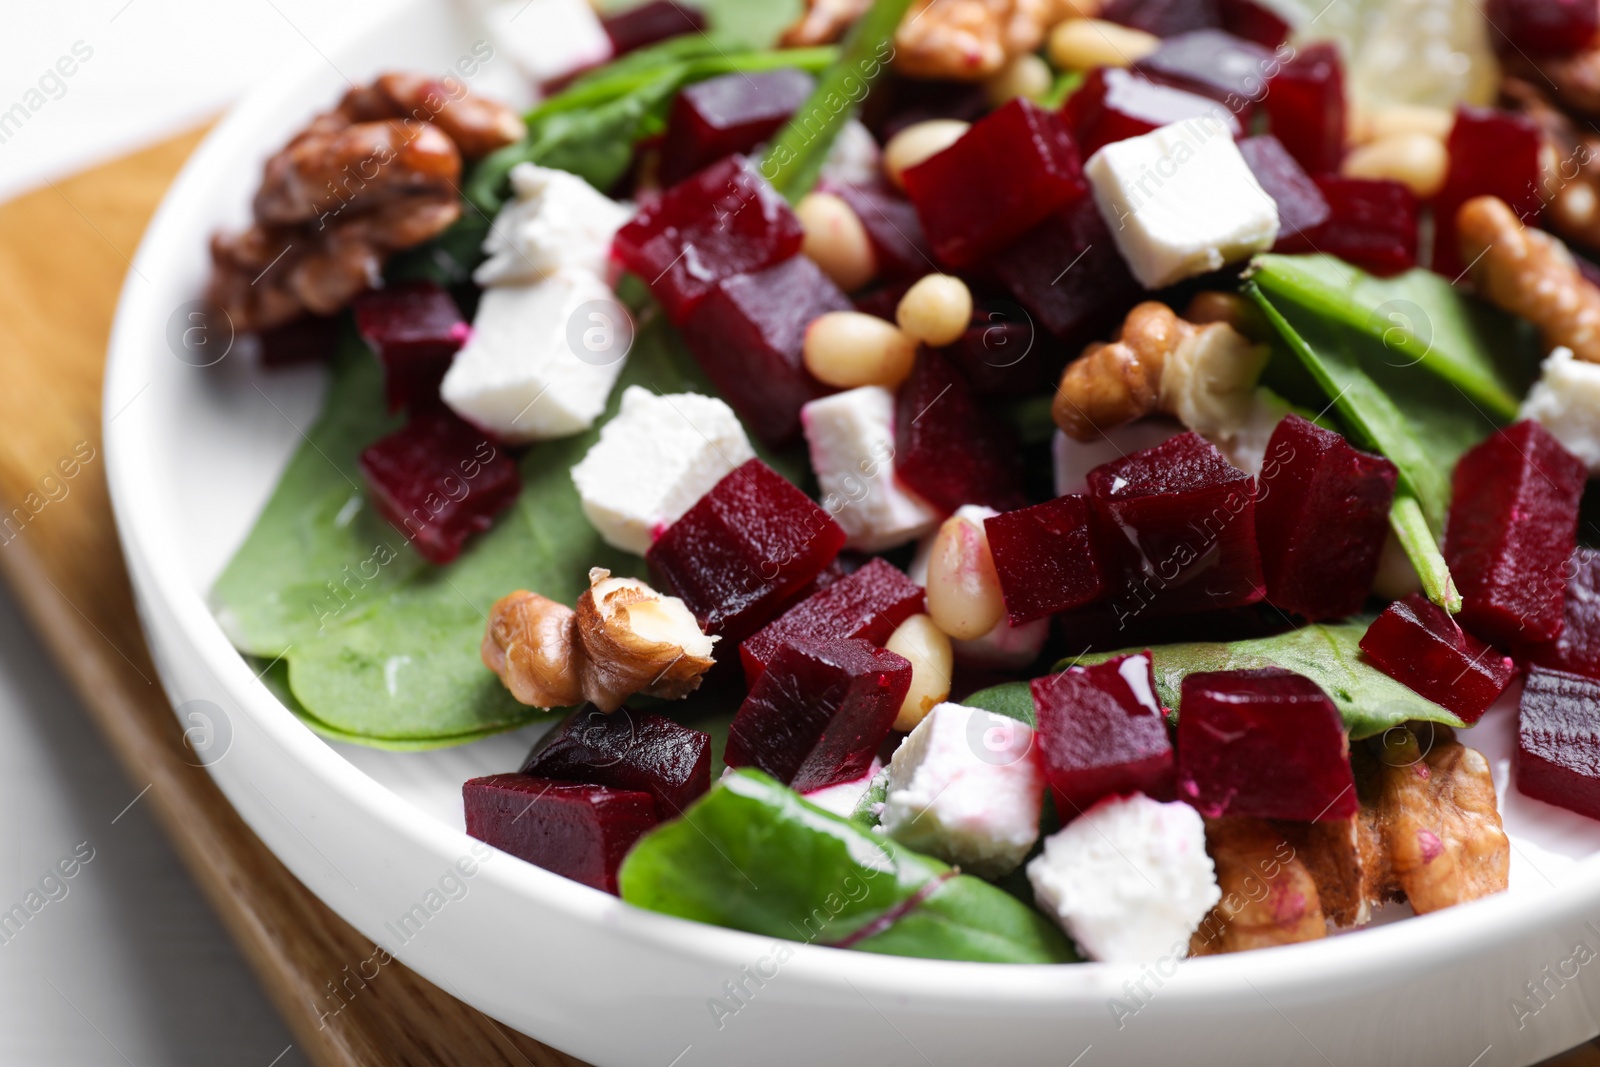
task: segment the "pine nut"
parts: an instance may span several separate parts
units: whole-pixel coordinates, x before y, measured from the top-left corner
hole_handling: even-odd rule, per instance
[[[998,72],[985,81],[983,88],[988,102],[993,106],[997,107],[1015,98],[1022,97],[1032,100],[1042,99],[1050,90],[1053,80],[1052,72],[1048,64],[1036,54],[1029,52],[1017,56]]]
[[[1395,180],[1407,185],[1419,199],[1428,199],[1437,193],[1444,183],[1449,161],[1446,147],[1438,138],[1422,133],[1402,133],[1381,138],[1353,150],[1346,157],[1341,167],[1342,175],[1355,178]]]
[[[914,283],[901,298],[896,310],[896,319],[901,329],[916,341],[936,347],[952,344],[965,332],[972,320],[973,300],[967,285],[959,278],[942,274],[928,274]]]
[[[927,614],[916,614],[905,620],[893,633],[884,647],[908,660],[913,668],[912,682],[892,728],[898,731],[910,731],[936,706],[949,697],[953,667],[953,655],[950,640]]]
[[[846,201],[834,194],[813,192],[804,196],[794,210],[805,232],[801,252],[815,263],[846,293],[859,289],[872,280],[876,273],[875,255],[868,235],[860,219]]]
[[[1349,122],[1349,141],[1357,145],[1392,136],[1410,133],[1426,134],[1443,142],[1448,136],[1454,123],[1454,112],[1443,108],[1420,105],[1397,104],[1380,107],[1373,110],[1352,113]]]
[[[967,132],[971,124],[962,121],[941,119],[921,122],[907,127],[893,136],[884,147],[882,158],[885,175],[896,188],[904,188],[903,177],[904,172],[948,148]]]
[[[930,555],[926,589],[928,613],[940,630],[955,640],[973,640],[990,632],[1004,615],[1004,604],[999,580],[985,534],[981,527],[958,515],[947,519],[936,534]]]
[[[916,356],[916,343],[896,326],[872,315],[853,311],[828,312],[812,321],[805,334],[802,355],[807,370],[821,383],[843,389],[872,385],[894,388],[910,373]]]
[[[1160,39],[1152,34],[1098,19],[1076,18],[1058,24],[1050,33],[1047,50],[1052,64],[1059,70],[1089,70],[1095,67],[1127,67],[1153,53],[1161,44]]]

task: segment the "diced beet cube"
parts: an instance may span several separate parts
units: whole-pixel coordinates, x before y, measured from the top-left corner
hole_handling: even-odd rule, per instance
[[[815,83],[806,72],[788,68],[762,72],[726,74],[687,86],[675,98],[661,150],[661,178],[664,183],[673,184],[724,156],[751,151],[778,130],[809,96]]]
[[[1427,698],[1457,714],[1465,723],[1474,724],[1499,696],[1515,675],[1514,662],[1463,630],[1449,614],[1418,592],[1391,604],[1371,625],[1360,642],[1361,649],[1387,674]]]
[[[366,292],[357,297],[353,306],[357,328],[364,341],[375,351],[385,369],[385,392],[390,411],[438,405],[439,386],[455,354],[468,338],[470,329],[448,292],[431,281],[417,281]]]
[[[1453,494],[1442,552],[1463,600],[1460,622],[1478,636],[1503,647],[1551,639],[1560,632],[1566,565],[1575,548],[1579,504],[1586,479],[1586,467],[1538,423],[1526,419],[1502,430],[1463,455],[1453,473]]]
[[[1262,599],[1265,589],[1255,537],[1255,484],[1247,474],[1230,465],[1212,443],[1190,431],[1090,471],[1087,477],[1090,498],[1099,514],[1127,546],[1131,573],[1112,593],[1119,613],[1177,614],[1251,604]]]
[[[1207,817],[1242,816],[1300,821],[1336,821],[1353,817],[1359,808],[1343,721],[1335,705],[1316,683],[1302,675],[1276,667],[1256,670],[1191,673],[1182,682],[1177,735],[1177,793]]]
[[[779,647],[795,638],[856,638],[881,647],[895,630],[907,618],[924,610],[924,590],[896,567],[876,556],[860,569],[796,605],[738,646],[748,685],[754,685]]]
[[[1153,82],[1125,69],[1102,67],[1090,71],[1083,84],[1066,100],[1063,114],[1086,159],[1106,144],[1144,134],[1163,126],[1197,117],[1214,118],[1227,124],[1233,137],[1239,137],[1241,130],[1238,120],[1216,101],[1194,93]]]
[[[1015,626],[1092,603],[1110,594],[1120,578],[1117,558],[1108,548],[1089,497],[1069,494],[1038,505],[1006,512],[988,519],[983,524],[1000,581],[1010,623]]]
[[[1573,553],[1564,572],[1566,582],[1563,603],[1563,624],[1557,637],[1550,641],[1518,647],[1517,651],[1530,662],[1548,668],[1600,679],[1600,551],[1580,546]]]
[[[1277,49],[1288,37],[1291,27],[1286,21],[1269,8],[1252,0],[1220,0],[1221,28],[1236,36],[1269,49]],[[1310,48],[1320,47],[1313,44]]]
[[[1091,667],[1073,667],[1064,672],[1032,680],[1031,687],[1043,768],[1062,818],[1066,821],[1107,795],[1137,791],[1164,801],[1174,796],[1174,756],[1161,706],[1155,696],[1154,678],[1149,653],[1119,656]]]
[[[1506,50],[1514,49],[1538,55],[1557,55],[1580,51],[1593,45],[1600,26],[1600,6],[1587,0],[1489,0],[1486,13],[1493,26],[1503,37],[1494,43]]]
[[[1519,702],[1519,745],[1516,760],[1516,785],[1523,794],[1595,818],[1600,818],[1600,681],[1536,666],[1529,671]]]
[[[750,460],[722,479],[654,542],[645,556],[650,566],[687,606],[707,633],[721,635],[727,646],[733,646],[769,622],[796,591],[814,579],[838,553],[847,535],[818,504],[760,460]]]
[[[861,640],[796,638],[778,648],[730,724],[725,760],[729,767],[754,766],[802,793],[864,777],[892,726],[911,683],[912,666],[906,659]]]
[[[1459,106],[1447,143],[1449,162],[1445,183],[1435,201],[1434,270],[1454,279],[1468,266],[1461,260],[1456,224],[1456,212],[1467,200],[1486,194],[1503,199],[1525,224],[1537,225],[1542,207],[1539,156],[1541,137],[1538,126],[1527,116],[1500,110]]]
[[[668,189],[657,201],[647,205],[619,230],[613,242],[612,256],[646,283],[672,323],[680,325],[718,282],[736,275],[759,271],[797,254],[803,238],[802,228],[786,202],[777,194],[749,161],[735,156],[716,163]]]
[[[1277,248],[1281,251],[1301,253],[1319,251],[1337,256],[1378,275],[1390,275],[1416,266],[1418,243],[1418,204],[1410,189],[1397,181],[1350,178],[1329,174],[1313,178],[1329,207],[1331,217],[1325,224],[1294,239],[1281,240]]]
[[[540,740],[525,761],[520,773],[539,777],[649,793],[655,800],[660,818],[672,818],[710,788],[711,740],[707,733],[683,726],[664,716],[621,708],[609,715],[592,706],[584,706]]]
[[[1239,141],[1238,147],[1254,177],[1276,205],[1279,217],[1278,245],[1274,249],[1281,251],[1303,234],[1315,231],[1330,219],[1330,209],[1318,186],[1275,136],[1259,135]]]
[[[796,256],[758,273],[738,275],[718,283],[683,324],[683,338],[704,372],[749,428],[770,445],[783,445],[799,437],[801,408],[808,402],[832,391],[810,375],[803,362],[804,334],[811,321],[827,312],[851,309],[849,298],[808,257]]]
[[[970,502],[1005,511],[1027,502],[1021,487],[1021,448],[1010,431],[987,413],[946,358],[934,351],[923,350],[896,397],[894,476],[929,503],[948,513]]]
[[[1357,451],[1342,436],[1291,413],[1278,424],[1267,446],[1257,489],[1256,535],[1269,602],[1314,621],[1353,614],[1363,606],[1376,575],[1397,478],[1397,467],[1386,458]]]
[[[475,428],[442,407],[414,415],[406,425],[363,450],[358,462],[378,513],[407,537],[419,554],[432,563],[445,564],[456,558],[471,535],[489,529],[495,516],[514,503],[521,490],[519,469],[513,460]]]
[[[974,322],[955,343],[937,350],[954,365],[976,395],[986,397],[1015,398],[1033,396],[1053,389],[1074,350],[1044,330],[1018,305],[995,301],[976,311]]]
[[[499,774],[465,781],[463,791],[467,834],[505,852],[557,874],[608,893],[617,894],[616,874],[622,859],[637,839],[657,825],[656,804],[650,793],[538,778],[521,774]]]
[[[1131,274],[1092,198],[1085,198],[1050,217],[996,255],[993,267],[997,276],[1038,323],[1071,346],[1079,347],[1106,334],[1143,295],[1143,289]]]
[[[1270,636],[1295,628],[1283,613],[1265,603],[1176,616],[1167,616],[1140,611],[1136,603],[1103,602],[1057,615],[1052,621],[1052,629],[1060,644],[1074,655],[1119,650],[1131,647],[1193,642],[1228,642]]]
[[[1323,42],[1305,46],[1283,63],[1268,81],[1268,93],[1264,100],[1272,131],[1292,156],[1311,174],[1335,172],[1343,158],[1346,132],[1346,103],[1342,67],[1337,45]]]
[[[305,316],[295,321],[259,334],[261,364],[268,369],[324,362],[330,360],[337,345],[342,326],[341,316]]]
[[[1216,0],[1112,0],[1101,9],[1098,18],[1139,29],[1157,36],[1166,37],[1201,29],[1216,27],[1221,24],[1221,14]]]
[[[1078,152],[1059,113],[1043,109],[1025,98],[1014,99],[978,121],[952,146],[904,172],[904,184],[938,260],[954,269],[975,265],[1087,191]]]
[[[1201,29],[1167,38],[1157,50],[1136,63],[1134,69],[1151,80],[1209,97],[1221,103],[1246,125],[1254,107],[1267,93],[1267,78],[1278,66],[1271,51],[1219,29]]]
[[[860,220],[875,254],[879,278],[890,281],[919,278],[933,269],[931,250],[915,208],[909,201],[880,189],[841,185],[827,189],[844,199]]]
[[[650,0],[650,2],[605,16],[600,20],[612,44],[614,56],[619,56],[665,39],[685,34],[702,32],[706,26],[705,16],[698,8],[677,3],[673,0]]]

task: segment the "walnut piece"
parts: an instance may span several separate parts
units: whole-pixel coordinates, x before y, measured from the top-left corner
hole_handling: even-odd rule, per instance
[[[500,677],[511,693],[520,703],[544,708],[565,707],[581,703],[582,695],[575,658],[580,649],[577,639],[576,612],[535,593],[518,590],[500,599],[492,608],[481,648],[483,662]]]
[[[1519,78],[1506,77],[1501,86],[1503,102],[1534,120],[1541,132],[1539,195],[1544,202],[1543,223],[1551,230],[1569,242],[1600,250],[1600,134],[1584,131],[1536,86]]]
[[[1539,55],[1537,62],[1515,50],[1502,58],[1507,73],[1525,82],[1551,86],[1555,97],[1562,106],[1584,118],[1600,119],[1600,47],[1594,47],[1566,55]]]
[[[1229,817],[1206,820],[1206,847],[1213,860],[1222,897],[1191,938],[1191,955],[1219,954],[1312,940],[1326,936],[1327,926],[1317,884],[1295,848],[1268,822],[1255,818]]]

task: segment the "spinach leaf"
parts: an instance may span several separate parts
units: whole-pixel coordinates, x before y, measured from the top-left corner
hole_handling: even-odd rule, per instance
[[[851,821],[866,829],[875,829],[881,822],[881,805],[886,802],[888,791],[888,768],[874,776],[867,789],[850,815]]]
[[[972,694],[960,702],[964,705],[988,711],[1021,721],[1031,727],[1036,726],[1035,706],[1032,697],[1030,683],[1026,681],[1012,681],[997,685]],[[1065,667],[1058,666],[1057,671]]]
[[[1020,963],[1070,962],[1077,959],[1068,942],[1048,920],[1003,891],[813,805],[764,774],[744,769],[728,776],[682,816],[646,834],[629,852],[618,875],[623,900],[649,910],[783,939],[851,947],[861,951],[927,958]]]

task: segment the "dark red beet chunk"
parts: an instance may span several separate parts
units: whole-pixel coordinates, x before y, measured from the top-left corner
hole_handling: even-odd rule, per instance
[[[1107,547],[1092,505],[1087,496],[1069,494],[1041,504],[1000,514],[985,521],[985,530],[1000,581],[1010,623],[1017,625],[1093,603],[1113,591],[1120,577],[1116,557]]]
[[[655,541],[645,556],[650,566],[688,607],[707,633],[721,635],[728,646],[736,644],[769,622],[801,587],[812,581],[837,555],[847,536],[828,514],[796,487],[759,460],[750,460],[728,475]]]
[[[1159,614],[1176,614],[1246,605],[1261,600],[1265,588],[1255,536],[1255,484],[1248,475],[1229,464],[1212,444],[1191,431],[1093,470],[1088,475],[1089,494],[1099,514],[1127,546],[1130,573],[1113,591],[1113,607],[1119,618],[1151,610]]]
[[[1138,791],[1162,801],[1174,796],[1174,757],[1162,710],[1156,698],[1152,668],[1148,652],[1117,657],[1092,667],[1073,667],[1062,673],[1036,679],[1031,684],[1043,768],[1064,821],[1108,795]]]
[[[1293,413],[1281,420],[1268,444],[1258,486],[1256,533],[1269,602],[1314,621],[1353,614],[1363,606],[1376,575],[1398,473],[1390,460],[1354,450],[1340,434],[1321,428]]]
[[[1591,46],[1600,28],[1600,6],[1587,0],[1489,0],[1487,14],[1493,26],[1504,37],[1494,41],[1495,45],[1505,51],[1516,49],[1529,53],[1549,55],[1571,53]]]
[[[659,818],[672,818],[710,788],[711,738],[705,732],[685,727],[664,716],[621,708],[609,715],[586,705],[538,742],[520,771],[531,776],[649,793],[656,801]]]
[[[1354,816],[1359,808],[1342,717],[1328,696],[1309,678],[1277,667],[1257,670],[1193,673],[1183,679],[1177,739],[1177,793],[1207,817],[1241,816],[1302,821],[1336,821]]]
[[[455,354],[468,338],[470,329],[448,292],[431,281],[415,281],[363,293],[354,300],[354,318],[363,340],[375,351],[384,367],[386,399],[390,410],[435,406],[439,403],[439,386]]]
[[[1166,37],[1201,29],[1215,27],[1221,25],[1221,14],[1216,0],[1112,0],[1101,11],[1099,17],[1105,20],[1143,30],[1157,36]]]
[[[726,74],[687,86],[676,96],[661,149],[661,176],[664,183],[673,184],[724,156],[750,151],[777,131],[810,95],[815,83],[809,75],[793,68],[762,72]]]
[[[964,504],[979,504],[1006,511],[1027,502],[1021,487],[1021,450],[1009,430],[991,417],[974,398],[968,385],[940,353],[924,349],[896,398],[895,477],[938,509],[951,513]]]
[[[1444,186],[1435,200],[1434,215],[1436,228],[1433,269],[1453,279],[1468,266],[1461,260],[1455,218],[1458,208],[1468,200],[1481,195],[1492,195],[1504,200],[1525,223],[1536,226],[1541,209],[1539,155],[1541,137],[1537,125],[1527,116],[1493,109],[1460,107],[1447,142],[1450,163]]]
[[[738,646],[748,685],[754,685],[780,646],[797,638],[856,638],[881,647],[895,630],[907,618],[924,610],[924,590],[893,565],[876,556],[860,569],[796,605]]]
[[[467,833],[503,851],[562,876],[612,894],[617,894],[616,872],[628,849],[657,823],[655,800],[648,793],[538,778],[521,774],[502,774],[468,780],[462,787]]]
[[[1272,131],[1292,156],[1311,174],[1335,172],[1343,158],[1346,129],[1346,103],[1341,62],[1336,45],[1324,42],[1307,45],[1284,63],[1268,81],[1268,93],[1264,100]]]
[[[1241,128],[1237,119],[1214,100],[1194,93],[1153,82],[1121,68],[1096,68],[1067,100],[1063,113],[1085,158],[1106,144],[1144,134],[1162,126],[1196,117],[1213,117],[1228,124],[1232,136],[1239,136]]]
[[[769,444],[783,445],[799,435],[801,406],[832,391],[812,377],[803,364],[804,332],[812,320],[827,312],[851,309],[849,298],[807,257],[796,256],[758,273],[736,275],[721,282],[705,297],[683,325],[684,340],[711,382],[751,429]]]
[[[908,201],[879,189],[842,185],[826,187],[849,205],[860,220],[875,254],[879,277],[888,281],[919,278],[933,269],[932,254],[915,207]]]
[[[1396,181],[1349,178],[1333,175],[1319,175],[1314,179],[1330,209],[1329,222],[1292,240],[1280,241],[1277,250],[1300,253],[1318,251],[1332,254],[1378,275],[1390,275],[1416,266],[1418,243],[1418,205],[1410,189]]]
[[[1154,81],[1186,90],[1218,101],[1247,125],[1256,104],[1266,95],[1268,78],[1279,66],[1269,50],[1219,29],[1203,29],[1167,38],[1155,52],[1137,62],[1133,69]]]
[[[671,0],[652,0],[647,3],[603,17],[602,24],[612,44],[614,55],[618,56],[675,36],[704,31],[706,24],[705,17],[698,8],[679,4]]]
[[[1143,295],[1143,289],[1132,276],[1092,198],[1085,198],[1053,215],[997,255],[993,265],[996,274],[1037,323],[1071,346],[1079,347],[1106,334]]]
[[[730,724],[725,760],[729,767],[755,766],[802,793],[856,779],[865,775],[891,727],[910,685],[912,670],[908,660],[861,640],[799,638],[779,647]]]
[[[1330,219],[1330,208],[1319,187],[1275,136],[1260,135],[1240,141],[1238,147],[1253,175],[1276,204],[1280,223],[1277,250],[1283,251],[1308,232],[1314,232]]]
[[[443,408],[416,415],[403,427],[363,450],[358,462],[377,511],[410,541],[417,552],[431,563],[442,564],[455,560],[471,535],[489,529],[495,516],[515,502],[521,488],[518,465],[478,430]]]
[[[1221,28],[1236,36],[1270,49],[1275,49],[1287,39],[1291,28],[1288,23],[1268,8],[1251,0],[1220,0]],[[1310,48],[1321,47],[1313,44]]]
[[[973,267],[1051,214],[1084,195],[1087,190],[1077,149],[1060,115],[1019,97],[987,115],[950,147],[904,173],[904,184],[938,260],[953,268]]]
[[[956,342],[939,350],[957,369],[976,395],[986,397],[1021,398],[1052,390],[1073,351],[1067,345],[1045,331],[1018,305],[1005,301],[994,301],[976,311],[973,323]]]
[[[1391,604],[1369,627],[1360,644],[1363,651],[1387,674],[1427,698],[1457,714],[1468,725],[1475,723],[1500,695],[1516,673],[1512,660],[1461,629],[1450,615],[1418,592]]]
[[[646,206],[616,234],[611,252],[615,259],[646,282],[671,321],[679,326],[721,280],[764,269],[797,254],[804,234],[792,211],[749,161],[736,157],[719,161],[667,190],[658,201]]]
[[[264,367],[273,368],[324,362],[332,358],[341,330],[341,318],[337,316],[306,316],[295,321],[260,334],[260,360]]]
[[[1563,601],[1563,623],[1559,635],[1551,641],[1524,646],[1517,650],[1530,662],[1548,668],[1600,679],[1600,551],[1580,546],[1575,550],[1565,570],[1566,583]]]
[[[1565,567],[1575,548],[1579,504],[1586,478],[1586,467],[1538,423],[1522,420],[1468,451],[1457,464],[1443,552],[1463,601],[1459,622],[1478,636],[1503,647],[1551,639],[1561,631]]]
[[[1600,818],[1600,681],[1534,666],[1525,681],[1519,708],[1519,745],[1516,761],[1516,785],[1523,794],[1595,818]]]

